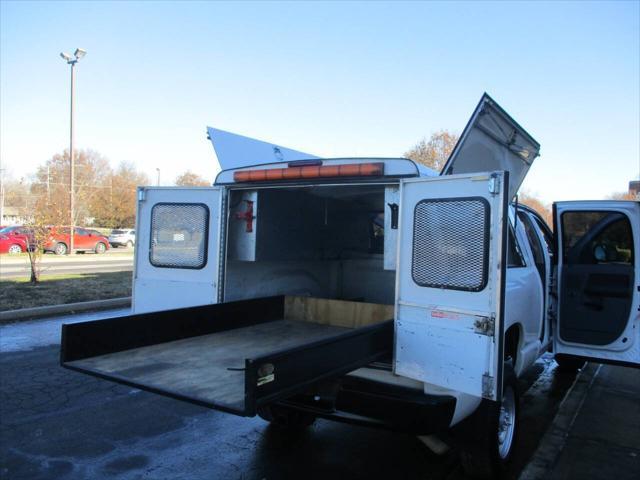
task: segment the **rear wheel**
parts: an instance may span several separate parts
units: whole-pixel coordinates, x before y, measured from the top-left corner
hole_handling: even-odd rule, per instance
[[[558,354],[553,357],[558,365],[558,369],[560,372],[573,373],[584,367],[585,361],[570,355]]]
[[[64,243],[60,242],[55,245],[54,249],[54,253],[57,255],[64,255],[67,253],[68,249],[67,245]]]
[[[477,478],[499,478],[503,476],[512,457],[518,432],[517,425],[519,410],[519,398],[517,386],[517,380],[511,363],[506,363],[504,367],[504,379],[502,399],[500,403],[487,400],[483,400],[478,409],[465,423],[464,428],[460,431],[462,443],[461,460],[463,468],[468,475]]]
[[[100,242],[99,241],[96,245],[94,250],[96,254],[101,254],[105,253],[106,249],[106,245],[104,243]]]
[[[259,407],[257,413],[262,419],[281,428],[289,429],[293,430],[306,428],[314,423],[316,418],[313,414],[292,409],[278,405],[270,405],[265,407]]]
[[[22,249],[19,244],[14,244],[9,246],[8,253],[11,254],[17,254],[22,253]]]

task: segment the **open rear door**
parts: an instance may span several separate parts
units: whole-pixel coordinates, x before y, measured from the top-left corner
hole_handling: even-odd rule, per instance
[[[395,373],[442,387],[493,400],[500,400],[502,385],[504,285],[505,281],[505,247],[509,172],[495,172],[444,176],[431,179],[405,180],[401,182],[401,198],[395,330]]]
[[[491,171],[508,171],[510,175],[509,190],[509,200],[513,199],[516,194],[535,158],[539,155],[540,145],[504,110],[485,92],[473,113],[441,173],[443,175]]]
[[[640,366],[640,203],[631,201],[581,201],[577,202],[559,202],[554,205],[554,219],[558,250],[556,257],[558,286],[557,327],[554,336],[554,350],[556,354],[565,354],[594,359],[604,363],[621,363]]]
[[[218,299],[220,239],[222,200],[222,188],[215,187],[139,187],[138,192],[137,225],[133,295],[133,311],[138,313],[217,303]]]

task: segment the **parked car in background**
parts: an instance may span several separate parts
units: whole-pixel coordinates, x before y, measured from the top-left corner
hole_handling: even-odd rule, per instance
[[[109,236],[108,239],[112,247],[116,248],[121,246],[132,247],[135,245],[135,230],[131,229],[114,229]]]
[[[101,254],[105,252],[109,249],[109,240],[103,235],[96,231],[92,231],[79,227],[74,227],[74,250],[81,252],[93,251],[97,254]],[[64,255],[69,251],[70,245],[70,227],[50,227],[50,237],[45,242],[43,248],[45,252],[52,252],[58,255]]]
[[[106,236],[105,234],[97,230],[93,229],[84,229],[88,232],[94,235],[101,236]]]
[[[16,254],[26,252],[27,248],[27,242],[22,238],[16,235],[11,236],[0,234],[0,254],[3,253]]]
[[[28,245],[29,243],[33,243],[33,230],[32,228],[20,225],[15,225],[13,226],[7,226],[0,229],[0,235],[4,235],[12,239],[18,239]]]

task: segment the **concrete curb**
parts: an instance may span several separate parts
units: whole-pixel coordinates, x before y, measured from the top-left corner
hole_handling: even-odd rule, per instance
[[[99,310],[126,307],[131,305],[131,297],[121,297],[112,299],[57,305],[5,311],[0,313],[0,323],[7,323],[13,321],[63,315],[90,310]]]
[[[594,381],[600,370],[601,365],[588,363],[584,369],[578,374],[573,384],[567,392],[560,405],[557,413],[535,452],[519,476],[517,480],[536,480],[549,478],[552,470],[556,464],[565,444],[566,440],[578,414],[581,409]]]

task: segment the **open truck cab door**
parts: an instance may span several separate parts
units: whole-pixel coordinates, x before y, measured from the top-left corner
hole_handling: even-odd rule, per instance
[[[219,302],[219,280],[222,189],[218,187],[139,187],[137,194],[137,244],[135,252],[133,294],[133,312],[138,313],[166,310],[197,305],[213,304]]]
[[[557,355],[567,355],[595,360],[604,363],[619,363],[638,367],[640,363],[640,203],[632,201],[574,201],[554,203],[554,220],[557,249],[557,319],[554,337],[554,350]]]
[[[402,180],[400,194],[401,199],[398,266],[396,285],[394,369],[396,374],[445,388],[492,400],[500,400],[502,388],[506,233],[508,220],[509,172],[494,172],[445,176],[429,179]]]

